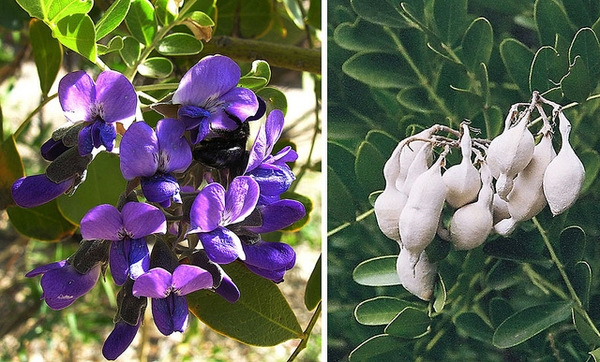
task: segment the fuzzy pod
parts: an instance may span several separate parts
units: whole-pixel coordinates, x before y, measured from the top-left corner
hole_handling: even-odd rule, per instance
[[[425,301],[429,301],[433,295],[434,285],[437,273],[437,264],[429,262],[426,252],[424,251],[416,255],[404,248],[402,248],[397,260],[396,269],[400,281],[404,288],[412,294]],[[412,267],[410,261],[414,259],[419,261]]]
[[[396,184],[396,188],[408,196],[413,185],[415,181],[420,175],[428,170],[430,166],[433,153],[433,145],[429,142],[418,142],[421,146],[416,154],[407,170],[406,177],[401,185],[397,180]],[[405,150],[406,148],[409,146],[405,146]]]
[[[508,210],[508,202],[501,199],[497,193],[494,193],[493,197],[492,206],[493,215],[494,223],[495,224],[501,220],[510,218],[510,214]]]
[[[463,134],[460,141],[460,145],[462,157],[461,163],[453,166],[447,169],[443,176],[444,181],[447,189],[446,202],[456,209],[462,206],[472,202],[477,198],[481,185],[481,178],[479,173],[471,161],[472,147],[468,124],[462,124]]]
[[[581,161],[575,153],[569,142],[569,137],[571,129],[571,124],[562,111],[559,114],[559,130],[561,134],[562,146],[556,157],[549,164],[545,171],[543,179],[543,191],[551,211],[554,216],[561,214],[568,209],[575,203],[583,185],[585,177],[585,170]]]
[[[527,128],[527,123],[529,119],[529,111],[524,115],[514,127],[510,127],[510,118],[514,111],[514,106],[510,112],[505,123],[505,128],[502,134],[493,139],[488,148],[486,159],[494,176],[497,180],[496,185],[496,190],[501,199],[505,200],[513,187],[513,178],[529,164],[533,155],[535,145],[533,136]]]
[[[397,148],[399,151],[399,157],[400,169],[396,181],[396,186],[400,191],[403,187],[404,183],[408,176],[409,169],[423,145],[431,143],[425,141],[417,140],[407,143],[408,140],[413,139],[429,139],[435,132],[436,128],[435,126],[423,130],[420,132],[412,136],[401,141]],[[423,171],[424,172],[432,163],[433,152],[428,152],[425,163],[427,165]]]
[[[456,250],[469,250],[477,247],[483,244],[492,230],[493,224],[492,202],[494,193],[492,187],[492,177],[488,166],[483,164],[481,170],[481,176],[483,183],[476,202],[463,206],[455,211],[450,223],[450,236],[452,244]]]
[[[417,177],[410,191],[407,202],[400,216],[399,223],[400,234],[403,246],[410,251],[413,256],[418,256],[431,242],[435,236],[438,227],[446,193],[446,188],[441,173],[441,168],[446,153],[442,153],[437,160],[428,170]],[[413,266],[417,263],[416,257],[412,262]]]

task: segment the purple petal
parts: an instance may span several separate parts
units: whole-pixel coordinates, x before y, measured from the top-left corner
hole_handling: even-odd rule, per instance
[[[179,182],[170,174],[158,173],[151,177],[142,177],[141,184],[142,191],[147,200],[151,202],[156,202],[161,204],[165,203],[167,208],[169,206],[171,197],[173,197],[175,201],[180,200],[179,194],[180,190]]]
[[[139,328],[142,319],[141,317],[136,326],[132,326],[123,321],[117,322],[112,332],[110,333],[105,342],[102,349],[102,353],[105,358],[109,360],[114,360],[120,356],[129,346],[132,342]]]
[[[239,258],[243,260],[245,256],[241,241],[237,235],[228,229],[220,227],[210,232],[198,234],[208,257],[212,261],[219,264],[227,264],[232,262]]]
[[[240,297],[240,292],[235,284],[227,274],[223,274],[223,278],[219,286],[214,291],[221,296],[226,300],[231,303],[235,303]]]
[[[216,55],[204,57],[185,74],[181,80],[178,88],[174,93],[172,99],[174,104],[194,105],[204,107],[209,100],[216,100],[236,86],[240,78],[241,72],[239,67],[234,61],[227,57]]]
[[[298,155],[295,150],[290,147],[292,146],[287,146],[282,149],[275,155],[267,159],[268,162],[273,163],[278,165],[282,165],[288,162],[293,162],[297,160],[298,156]]]
[[[295,178],[293,172],[286,166],[280,166],[264,163],[262,165],[248,173],[260,186],[260,193],[265,195],[272,196],[279,195],[288,190]]]
[[[263,224],[259,227],[248,227],[249,230],[256,233],[265,233],[280,230],[291,225],[304,217],[306,213],[304,206],[301,202],[289,199],[285,199],[276,201],[270,204],[258,207],[261,215]]]
[[[188,305],[187,301],[185,297],[172,294],[171,296],[173,304],[173,312],[172,317],[173,323],[173,331],[184,332],[187,326],[188,319],[189,315],[188,309]]]
[[[183,105],[179,107],[177,114],[178,118],[184,123],[186,129],[190,130],[199,126],[202,121],[210,117],[211,113],[207,110],[203,108],[192,105]]]
[[[115,143],[116,135],[116,126],[114,123],[100,122],[96,122],[97,124],[99,123],[99,136],[102,144],[108,152],[112,151]]]
[[[264,278],[271,280],[276,283],[282,282],[285,274],[286,270],[285,268],[279,269],[265,269],[257,267],[250,265],[246,265],[249,270],[258,275]]]
[[[61,140],[57,141],[51,138],[44,143],[41,147],[40,152],[43,158],[49,161],[52,161],[69,149]]]
[[[295,265],[296,254],[292,247],[287,244],[279,242],[273,242],[259,241],[258,243],[251,245],[243,245],[246,256],[245,264],[255,266],[264,269],[273,270],[286,269],[290,269]]]
[[[91,153],[94,147],[94,143],[92,133],[93,128],[92,125],[88,125],[83,127],[80,132],[78,138],[78,150],[80,155],[83,156],[87,155]]]
[[[23,177],[15,181],[11,189],[12,198],[17,205],[24,208],[32,208],[46,203],[58,197],[66,192],[73,185],[74,179],[69,179],[57,184],[48,179],[45,174]]]
[[[221,107],[211,109],[211,116],[206,120],[209,124],[211,129],[216,129],[230,131],[236,130],[240,126],[239,122],[226,113],[225,109]]]
[[[159,149],[157,136],[152,128],[143,122],[134,122],[127,130],[123,136],[120,145],[120,166],[123,177],[127,180],[131,180],[139,176],[143,176],[148,177],[154,175],[158,167],[158,157]]]
[[[230,215],[229,224],[237,223],[243,220],[253,211],[256,206],[260,192],[259,185],[251,177],[243,176],[235,178],[230,184],[226,194],[225,204],[226,210],[228,210]]]
[[[249,89],[238,87],[232,89],[221,97],[220,100],[225,103],[223,106],[226,113],[234,117],[243,122],[248,118],[255,115],[260,107],[255,93]]]
[[[267,154],[271,154],[275,144],[279,139],[281,135],[283,129],[284,123],[284,116],[281,110],[276,109],[270,112],[265,123],[266,142],[269,146]]]
[[[94,83],[91,77],[84,71],[76,71],[66,75],[60,80],[58,89],[59,99],[62,108],[67,119],[72,122],[85,121],[92,121],[91,116],[91,109],[96,97],[96,92]]]
[[[96,283],[99,277],[101,268],[99,263],[91,269],[87,274],[79,274],[72,265],[66,263],[63,267],[51,270],[45,273],[41,279],[41,284],[43,291],[43,298],[51,309],[58,310],[65,308],[72,304],[75,300],[90,291]]]
[[[25,274],[26,277],[31,278],[29,277],[34,277],[38,275],[43,274],[50,271],[55,269],[59,269],[63,267],[67,264],[67,260],[63,260],[61,261],[60,261],[44,265],[38,267]]]
[[[148,271],[150,264],[150,255],[148,247],[145,238],[133,239],[126,238],[123,242],[130,245],[125,247],[125,250],[128,250],[127,258],[129,266],[129,273],[132,279],[135,280],[141,275],[142,275]]]
[[[158,267],[150,269],[150,270],[136,279],[133,288],[133,295],[137,297],[142,296],[154,298],[165,298],[170,292],[172,281],[172,275],[165,269]]]
[[[128,256],[129,252],[128,248],[130,244],[120,240],[118,241],[113,241],[111,244],[109,256],[109,262],[111,273],[113,277],[115,284],[120,286],[124,284],[127,280],[129,275],[129,260]]]
[[[185,297],[181,297],[171,293],[167,298],[161,299],[152,299],[152,309],[154,322],[161,333],[165,335],[169,335],[176,331],[183,332],[187,326],[188,316],[188,305]]]
[[[213,280],[210,273],[202,268],[192,265],[180,264],[173,273],[173,278],[172,285],[175,290],[179,292],[175,294],[182,296],[201,289],[210,289],[213,285]]]
[[[166,173],[173,172],[184,172],[192,162],[192,154],[191,149],[183,134],[185,131],[185,126],[181,121],[174,119],[164,119],[159,121],[156,127],[156,132],[158,139],[160,152],[159,163],[159,170]]]
[[[191,230],[187,233],[204,232],[208,232],[216,229],[219,225],[225,209],[225,191],[222,185],[215,183],[211,183],[203,188],[199,193],[193,203],[190,212],[190,218]]]
[[[126,230],[133,239],[141,238],[151,234],[157,233],[164,234],[166,231],[166,222],[165,215],[156,207],[145,203],[135,202],[129,202],[124,205],[122,209],[123,224]]]
[[[103,120],[107,123],[119,122],[127,124],[132,122],[135,118],[137,106],[137,96],[134,87],[126,77],[119,72],[107,70],[99,74],[96,81],[96,103],[103,111]]]
[[[119,240],[120,238],[118,234],[123,226],[123,221],[120,213],[114,206],[106,204],[102,204],[91,209],[83,218],[80,224],[81,233],[83,238],[89,240],[94,239],[115,240]]]

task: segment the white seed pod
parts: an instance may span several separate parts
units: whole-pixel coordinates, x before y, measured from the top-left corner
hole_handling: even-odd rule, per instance
[[[431,163],[431,159],[433,154],[433,145],[429,142],[418,142],[421,146],[411,163],[407,171],[405,180],[401,185],[397,180],[396,187],[402,192],[408,196],[413,184],[417,177],[429,169]],[[405,150],[406,149],[409,145],[405,146]]]
[[[461,138],[460,143],[462,158],[461,163],[453,166],[447,169],[443,176],[444,181],[447,187],[446,202],[456,209],[475,200],[481,187],[481,179],[479,173],[471,161],[472,148],[468,125],[462,124],[463,134]]]
[[[398,257],[396,267],[397,273],[404,288],[412,294],[423,300],[428,301],[433,295],[434,285],[437,273],[437,264],[429,262],[426,252],[424,251],[416,255],[412,254],[409,250],[402,248]],[[413,268],[411,265],[411,260],[416,259],[419,260]]]
[[[412,187],[406,204],[400,216],[399,222],[400,234],[402,242],[405,248],[409,250],[413,256],[418,256],[434,238],[439,222],[441,213],[444,203],[446,192],[446,188],[441,175],[441,166],[446,153],[445,152],[440,155],[438,159],[428,170],[417,177]],[[416,258],[412,261],[412,265],[416,265]]]
[[[497,180],[496,185],[496,190],[501,199],[502,197],[505,201],[513,186],[513,178],[526,167],[532,158],[535,146],[533,136],[527,128],[527,124],[529,119],[529,111],[525,111],[527,112],[513,128],[509,127],[511,119],[507,118],[504,131],[490,143],[487,152],[487,161],[494,176]],[[509,113],[509,118],[514,110],[514,106]]]
[[[510,218],[510,214],[508,210],[508,205],[507,201],[501,199],[496,192],[493,196],[492,209],[493,213],[494,223],[495,224],[501,220],[505,219]]]
[[[469,250],[477,247],[484,243],[491,231],[493,226],[492,202],[494,193],[492,187],[492,177],[488,166],[484,163],[481,168],[481,176],[483,183],[476,202],[463,206],[455,211],[450,223],[450,233],[451,241],[455,249],[460,250]]]
[[[559,117],[559,130],[561,134],[562,146],[556,157],[550,163],[546,169],[543,179],[543,188],[545,196],[551,211],[554,216],[558,215],[570,208],[575,202],[583,185],[585,174],[585,170],[581,161],[573,150],[569,142],[569,136],[571,128],[571,124],[561,110],[558,115]]]
[[[399,174],[396,181],[396,187],[401,190],[405,181],[407,178],[409,169],[416,157],[419,151],[424,144],[429,144],[429,142],[417,140],[406,144],[407,140],[416,138],[421,139],[428,139],[435,133],[436,128],[435,126],[424,130],[400,142],[399,146],[400,150],[399,161],[401,166]],[[432,151],[427,155],[426,162],[426,169],[432,162]]]

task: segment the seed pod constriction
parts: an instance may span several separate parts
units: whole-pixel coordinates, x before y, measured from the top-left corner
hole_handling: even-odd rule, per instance
[[[475,200],[481,187],[481,179],[479,173],[471,161],[472,148],[468,125],[462,124],[463,132],[460,143],[462,158],[461,163],[453,166],[447,169],[443,176],[444,181],[447,187],[446,202],[456,209]]]
[[[398,257],[396,266],[396,270],[403,287],[408,291],[421,299],[426,301],[430,300],[433,295],[433,291],[435,280],[437,273],[437,264],[429,262],[426,252],[424,250],[419,254],[415,255],[405,248],[402,248]],[[411,267],[411,260],[418,260],[417,264]]]

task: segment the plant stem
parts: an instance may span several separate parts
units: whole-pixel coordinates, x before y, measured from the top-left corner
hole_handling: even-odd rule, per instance
[[[141,85],[135,87],[136,91],[144,92],[158,90],[173,90],[177,89],[178,85],[178,83],[159,83],[155,84]]]
[[[57,93],[47,97],[40,103],[36,109],[31,112],[28,116],[21,124],[18,129],[14,132],[14,136],[15,140],[16,141],[25,129],[29,124],[34,116],[49,102],[58,96],[58,94]]]
[[[354,222],[345,222],[327,233],[327,237],[329,237],[339,232],[352,225],[353,223]],[[374,209],[370,209],[370,210],[360,215],[355,219],[354,223],[356,223],[361,221],[367,217],[374,213]]]
[[[321,311],[322,302],[319,302],[306,328],[303,333],[303,336],[300,343],[293,352],[288,359],[288,362],[290,362],[294,360],[302,350],[306,348],[309,338],[313,329],[317,322],[319,317],[320,317]]]

